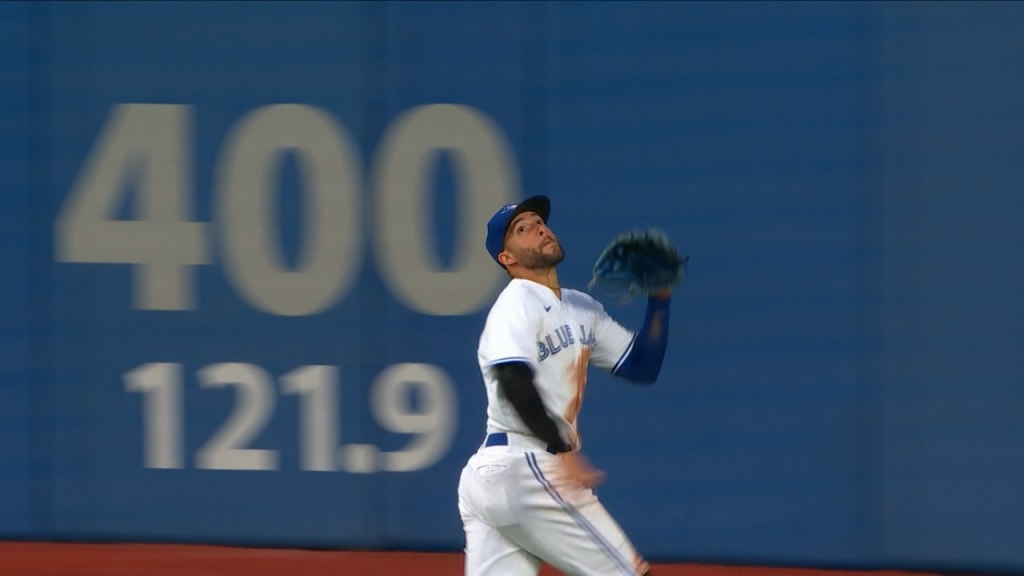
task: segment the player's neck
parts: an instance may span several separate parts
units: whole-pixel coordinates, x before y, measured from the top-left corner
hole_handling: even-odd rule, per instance
[[[556,269],[553,267],[545,269],[539,269],[533,270],[531,269],[523,270],[517,277],[544,285],[553,291],[557,297],[561,298],[561,290]]]

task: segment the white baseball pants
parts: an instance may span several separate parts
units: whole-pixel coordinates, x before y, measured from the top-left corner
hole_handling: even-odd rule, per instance
[[[559,485],[557,481],[557,457],[547,452],[534,438],[508,433],[508,445],[483,446],[469,459],[462,472],[459,485],[459,509],[466,537],[465,558],[465,576],[537,576],[542,560],[567,575],[597,576],[602,575],[633,576],[646,573],[647,565],[639,556],[624,533],[590,489],[574,488]]]

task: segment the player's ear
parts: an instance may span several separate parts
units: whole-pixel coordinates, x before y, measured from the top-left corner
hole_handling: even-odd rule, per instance
[[[509,266],[516,263],[516,259],[509,251],[503,251],[498,254],[498,259],[501,264],[507,268]]]

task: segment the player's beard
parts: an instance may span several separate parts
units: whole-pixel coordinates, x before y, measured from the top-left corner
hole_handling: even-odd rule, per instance
[[[517,259],[524,268],[532,270],[539,270],[552,268],[563,261],[565,256],[559,241],[555,240],[551,243],[554,249],[546,253],[543,248],[535,249],[526,249],[518,250],[515,255]]]

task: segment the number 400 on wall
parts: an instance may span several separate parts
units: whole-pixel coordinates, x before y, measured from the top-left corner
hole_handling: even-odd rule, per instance
[[[55,223],[55,257],[58,262],[133,265],[133,308],[143,310],[186,311],[198,309],[194,267],[218,262],[239,296],[257,310],[280,316],[308,316],[323,312],[344,298],[359,275],[364,237],[361,204],[367,198],[373,205],[371,226],[366,232],[383,282],[398,301],[417,313],[442,316],[465,315],[483,308],[503,279],[484,248],[479,229],[496,207],[519,198],[518,171],[512,149],[498,125],[478,110],[464,105],[429,104],[404,112],[389,125],[372,157],[372,175],[364,181],[361,156],[350,133],[325,110],[298,104],[270,104],[247,113],[230,131],[215,162],[211,191],[213,223],[193,219],[195,199],[192,107],[166,104],[122,104],[114,107],[63,203]],[[295,268],[284,263],[277,240],[276,203],[279,168],[287,155],[297,158],[304,205],[301,250]],[[456,238],[451,266],[442,266],[434,251],[436,223],[432,221],[430,205],[434,171],[442,154],[452,159],[457,192]],[[119,219],[119,208],[130,193],[135,207],[132,219]]]

